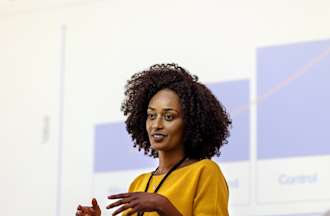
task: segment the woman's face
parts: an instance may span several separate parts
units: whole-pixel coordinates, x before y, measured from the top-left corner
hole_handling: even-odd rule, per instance
[[[183,151],[183,131],[184,125],[181,107],[180,100],[177,94],[173,91],[169,89],[164,89],[157,92],[151,99],[148,106],[147,114],[146,129],[148,133],[149,139],[152,149],[159,151]]]

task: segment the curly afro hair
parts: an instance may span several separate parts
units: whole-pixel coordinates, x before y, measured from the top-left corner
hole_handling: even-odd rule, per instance
[[[198,82],[198,77],[189,73],[188,71],[176,64],[157,64],[144,71],[134,74],[125,86],[125,98],[122,104],[121,110],[127,118],[125,122],[127,131],[131,136],[134,143],[134,147],[138,147],[139,151],[143,149],[145,153],[155,157],[158,155],[151,147],[146,129],[147,111],[150,99],[160,90],[165,89],[171,89],[179,96],[181,105],[183,112],[184,129],[183,140],[185,155],[190,158],[198,160],[220,155],[220,147],[224,144],[228,143],[227,139],[229,135],[229,128],[231,125],[231,120],[225,109],[222,105],[206,86]]]

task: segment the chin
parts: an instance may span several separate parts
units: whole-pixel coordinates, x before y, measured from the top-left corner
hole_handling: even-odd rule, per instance
[[[151,148],[156,151],[166,150],[166,144],[162,143],[151,143]]]

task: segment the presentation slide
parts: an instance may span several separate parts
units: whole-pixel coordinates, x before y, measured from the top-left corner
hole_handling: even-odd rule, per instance
[[[177,63],[199,78],[225,107],[233,122],[228,142],[221,150],[220,156],[212,158],[220,167],[229,185],[229,216],[325,216],[330,209],[330,135],[328,126],[330,122],[330,32],[326,22],[330,19],[330,1],[248,1],[240,0],[231,1],[213,0],[201,1],[179,0],[169,0],[165,2],[150,0],[75,1],[71,0],[47,1],[32,0],[27,2],[9,1],[0,3],[0,95],[1,99],[0,114],[1,171],[3,177],[0,181],[2,215],[14,216],[25,215],[43,216],[48,215],[60,216],[75,215],[77,205],[89,205],[93,196],[97,199],[105,216],[113,212],[104,208],[111,202],[106,197],[111,194],[126,192],[131,182],[142,173],[154,171],[159,162],[133,147],[133,142],[126,130],[125,119],[120,109],[127,80],[135,73],[143,70],[156,63]]]

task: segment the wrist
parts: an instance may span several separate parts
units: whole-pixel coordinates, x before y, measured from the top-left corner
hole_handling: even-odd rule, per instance
[[[182,216],[182,215],[175,207],[170,201],[167,197],[160,195],[159,196],[159,200],[157,204],[156,205],[156,212],[161,216]]]
[[[165,196],[159,195],[159,197],[158,201],[155,206],[156,206],[156,212],[160,215],[162,216],[165,215],[166,211],[167,208],[168,210],[169,202],[169,201]]]

